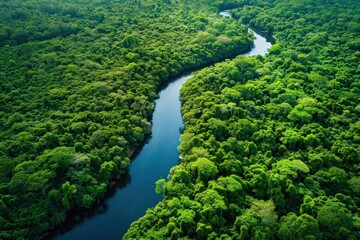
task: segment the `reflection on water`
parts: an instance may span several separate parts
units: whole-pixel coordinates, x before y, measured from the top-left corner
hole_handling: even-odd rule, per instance
[[[130,165],[129,174],[122,180],[114,184],[105,195],[104,199],[100,201],[90,210],[82,210],[76,209],[71,212],[67,221],[59,227],[50,235],[46,239],[68,240],[79,239],[105,239],[109,240],[114,239],[119,239],[125,234],[131,223],[144,215],[147,209],[153,207],[161,200],[161,196],[155,193],[155,182],[161,178],[166,178],[169,172],[170,168],[177,164],[179,160],[179,153],[176,148],[179,144],[180,133],[184,128],[180,112],[179,90],[185,81],[190,78],[193,74],[187,74],[173,81],[169,84],[160,92],[157,100],[152,122],[152,136],[139,152]],[[266,39],[255,33],[256,39],[254,43],[255,47],[248,53],[244,56],[262,55],[266,54],[271,45]],[[231,13],[228,10],[220,13],[222,16],[231,17]]]
[[[156,107],[153,116],[152,136],[131,163],[129,173],[125,180],[121,181],[110,188],[103,201],[96,205],[93,209],[85,211],[74,210],[70,215],[69,220],[54,233],[49,239],[53,238],[62,240],[71,239],[119,239],[124,235],[130,224],[145,214],[146,210],[154,206],[161,200],[161,195],[155,194],[155,183],[158,179],[167,177],[171,167],[179,163],[179,153],[176,147],[179,145],[180,131],[183,127],[180,111],[179,91],[184,82],[192,76],[192,74],[188,74],[175,80],[159,93],[159,99],[156,100]]]

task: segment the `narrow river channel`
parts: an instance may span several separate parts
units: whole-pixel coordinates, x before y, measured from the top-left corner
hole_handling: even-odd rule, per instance
[[[88,211],[77,214],[72,214],[65,224],[61,225],[48,239],[66,240],[83,239],[102,239],[109,240],[122,238],[132,222],[144,215],[147,209],[153,207],[163,198],[155,193],[155,182],[161,178],[166,178],[169,172],[170,168],[178,164],[179,158],[179,153],[176,148],[179,144],[180,130],[183,126],[180,110],[179,92],[181,87],[188,78],[192,77],[192,73],[182,76],[169,83],[169,85],[159,93],[159,99],[157,100],[152,122],[152,136],[140,151],[136,158],[132,161],[129,171],[128,179],[111,190],[112,192],[108,193],[103,203]],[[256,38],[254,42],[254,48],[243,56],[265,55],[272,44],[260,35],[253,33]],[[224,11],[219,14],[225,17],[231,17],[230,11]]]

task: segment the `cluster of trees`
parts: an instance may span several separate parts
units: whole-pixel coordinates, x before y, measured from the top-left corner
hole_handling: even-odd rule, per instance
[[[124,239],[316,239],[360,239],[360,121],[359,32],[360,21],[359,2],[355,0],[313,0],[309,1],[283,0],[264,1],[251,0],[233,12],[243,23],[252,25],[268,33],[273,32],[277,40],[266,56],[242,57],[220,63],[196,73],[195,77],[187,81],[181,91],[183,117],[186,128],[181,138],[181,144],[178,148],[182,156],[182,162],[172,169],[167,180],[158,180],[156,190],[164,195],[164,199],[154,208],[148,210],[145,216],[132,224]]]
[[[0,239],[20,239],[37,238],[49,229],[64,221],[67,212],[74,207],[89,207],[104,194],[111,180],[120,178],[129,168],[131,151],[141,145],[146,137],[150,135],[152,113],[159,86],[172,77],[188,69],[209,64],[246,51],[252,47],[253,37],[239,23],[220,17],[217,8],[205,1],[190,2],[185,0],[170,1],[140,0],[103,1],[99,0],[23,1],[0,1],[0,198]]]

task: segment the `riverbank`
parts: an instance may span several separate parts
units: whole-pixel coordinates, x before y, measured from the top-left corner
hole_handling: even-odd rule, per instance
[[[183,120],[186,127],[178,149],[183,157],[181,162],[173,168],[167,180],[161,180],[157,190],[163,190],[164,199],[130,227],[123,239],[304,239],[360,239],[359,214],[359,187],[358,160],[360,155],[359,138],[353,137],[355,133],[359,133],[359,79],[356,74],[358,67],[358,45],[356,28],[349,28],[349,20],[355,26],[359,14],[358,1],[302,2],[295,0],[252,1],[238,11],[241,20],[274,31],[280,41],[265,57],[240,57],[201,70],[185,83],[181,90]],[[348,21],[338,21],[348,15]]]
[[[174,80],[163,86],[156,101],[156,107],[154,113],[152,134],[147,142],[133,161],[130,167],[128,178],[119,185],[115,185],[111,188],[114,195],[104,199],[96,211],[96,206],[92,209],[90,215],[85,212],[79,215],[75,212],[68,226],[63,227],[59,227],[58,232],[63,235],[51,235],[56,239],[62,240],[80,238],[95,239],[95,237],[111,239],[116,239],[125,232],[132,222],[145,214],[146,209],[154,206],[161,200],[161,196],[155,194],[155,181],[161,178],[166,178],[169,172],[170,168],[178,164],[179,158],[179,154],[177,150],[179,143],[180,133],[179,129],[183,127],[180,112],[179,91],[183,83],[192,76],[192,72],[186,75]],[[267,43],[266,39],[256,35],[255,46],[247,55],[265,54],[270,45]],[[148,175],[154,175],[151,180]],[[167,125],[174,122],[174,126]],[[150,169],[145,170],[149,165]]]
[[[175,226],[171,227],[172,222],[177,222],[184,217],[191,223],[195,217],[194,213],[195,205],[191,206],[192,202],[189,197],[193,195],[191,188],[194,184],[190,182],[191,177],[187,170],[192,168],[189,164],[186,171],[184,168],[185,162],[190,163],[192,158],[182,159],[182,162],[171,170],[172,177],[169,182],[164,184],[163,189],[165,198],[158,205],[153,208],[148,210],[147,214],[131,225],[131,227],[124,237],[124,239],[137,239],[141,236],[151,236],[155,238],[164,238],[164,236],[175,239],[180,237],[192,229],[186,227],[186,223],[180,225],[183,232],[177,232],[170,230],[178,227]],[[204,169],[196,171],[195,176],[205,175],[212,171],[213,163],[205,158],[211,150],[203,151],[202,146],[194,140],[192,143],[196,146],[193,153],[194,157],[198,154],[205,163],[199,163],[198,168],[204,165]],[[256,38],[254,42],[255,47],[243,56],[265,55],[272,44],[261,36],[254,33]],[[194,113],[189,114],[184,118],[199,119],[196,115],[201,115],[198,105],[205,99],[191,100],[195,102]],[[188,128],[182,137],[182,144],[179,149],[183,152],[186,144],[190,144],[193,133],[188,134]],[[219,63],[207,69],[215,69],[218,65],[220,69],[225,70],[220,65],[225,65],[232,61],[226,61],[226,63]],[[200,86],[206,86],[206,84],[198,84],[193,78],[189,80],[196,86],[190,88],[190,90]],[[158,222],[156,227],[148,225],[148,220],[156,222],[160,218],[165,221]],[[199,93],[208,93],[210,97],[214,95],[214,92],[207,91],[207,87],[206,89],[199,90]],[[154,228],[158,230],[155,232],[147,232],[148,230]],[[213,82],[217,81],[216,77],[207,80]],[[219,200],[211,199],[208,204]],[[227,108],[222,106],[222,110],[225,112]],[[205,70],[200,70],[200,75],[203,76],[202,74]],[[224,15],[229,16],[227,12],[222,12]],[[216,127],[215,123],[208,127]],[[169,219],[170,214],[174,220]],[[214,102],[208,105],[213,106]],[[209,142],[207,146],[212,146]],[[195,73],[195,79],[198,77]],[[178,195],[182,197],[173,197]],[[169,205],[173,206],[167,209]],[[186,216],[182,216],[183,212]],[[177,180],[172,181],[173,178]],[[199,189],[204,188],[200,186]]]

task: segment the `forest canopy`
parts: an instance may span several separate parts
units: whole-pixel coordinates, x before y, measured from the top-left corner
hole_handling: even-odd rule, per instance
[[[360,103],[360,77],[359,61],[360,55],[358,46],[360,19],[360,6],[357,0],[314,0],[310,1],[282,0],[264,1],[260,0],[238,1],[238,8],[232,10],[233,15],[244,24],[256,28],[266,34],[272,34],[276,41],[266,56],[245,57],[240,56],[233,60],[215,64],[196,73],[194,78],[187,81],[181,90],[182,111],[185,128],[179,148],[182,157],[181,164],[172,168],[168,178],[161,181],[164,199],[155,207],[147,211],[146,215],[132,224],[124,239],[306,239],[360,239],[360,197],[359,193],[360,147],[359,129]]]
[[[253,36],[239,23],[219,16],[218,4],[201,1],[114,0],[110,1],[90,0],[69,0],[27,1],[16,0],[12,1],[0,1],[0,197],[0,239],[37,239],[50,229],[64,221],[69,210],[75,207],[88,208],[103,196],[111,181],[119,179],[128,171],[132,151],[142,145],[151,132],[151,120],[158,89],[171,78],[187,70],[213,63],[249,50],[252,46]]]
[[[124,239],[360,239],[360,233],[360,122],[360,96],[359,61],[360,8],[358,0],[270,0],[199,0],[136,0],[59,0],[38,1],[2,0],[0,7],[0,239],[36,239],[65,220],[68,212],[75,207],[88,208],[103,196],[112,180],[120,179],[127,172],[133,150],[142,145],[151,132],[151,120],[158,89],[171,78],[187,70],[219,63],[199,71],[181,89],[182,113],[185,126],[180,145],[181,163],[172,169],[168,178],[157,181],[157,191],[165,198],[130,227]],[[253,37],[247,25],[273,37],[277,40],[266,56],[243,57],[222,61],[249,50],[253,43]],[[235,20],[218,16],[219,11],[231,8]]]

